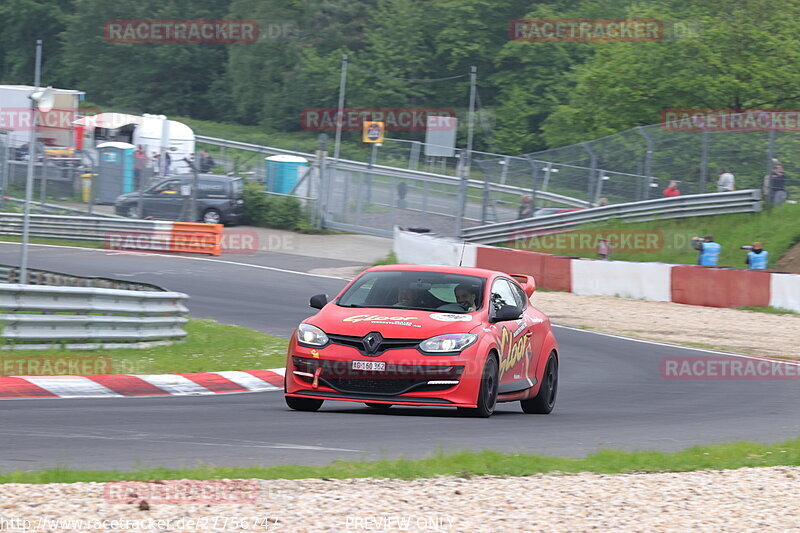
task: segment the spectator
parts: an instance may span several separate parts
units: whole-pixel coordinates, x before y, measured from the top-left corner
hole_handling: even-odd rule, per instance
[[[698,265],[713,266],[717,265],[722,246],[714,241],[712,235],[708,235],[703,238],[697,237],[692,238],[692,244],[693,248],[699,251],[698,258]]]
[[[735,190],[735,177],[727,168],[723,168],[721,173],[718,178],[717,185],[718,192],[726,192]]]
[[[609,204],[609,200],[605,197],[603,197],[599,199],[597,203],[597,207],[602,207],[610,205]]]
[[[154,151],[151,158],[152,162],[152,167],[155,175],[161,175],[161,161],[160,154]]]
[[[678,181],[670,181],[668,187],[663,190],[663,197],[674,197],[678,196],[682,193],[678,188]]]
[[[529,218],[533,216],[534,206],[532,199],[529,195],[522,195],[521,198],[517,219],[522,219]]]
[[[139,189],[142,182],[142,175],[145,168],[147,168],[147,157],[146,153],[141,145],[138,145],[136,150],[134,153],[134,186],[135,190]]]
[[[208,151],[204,149],[200,153],[200,171],[203,173],[208,173],[213,169],[215,165],[215,161],[210,155]]]
[[[597,250],[597,255],[598,259],[605,260],[610,259],[612,248],[610,243],[606,238],[601,238],[598,243]]]
[[[768,264],[768,252],[762,249],[762,244],[759,242],[754,242],[751,249],[748,253],[745,262],[749,269],[766,269]]]
[[[164,154],[164,176],[168,176],[170,173],[171,159],[172,159],[169,153],[169,151],[165,151]]]
[[[767,178],[766,182],[767,182],[766,186],[768,193],[768,201],[775,205],[779,205],[785,202],[787,198],[785,187],[786,185],[787,177],[781,164],[779,163],[773,165],[772,171]]]

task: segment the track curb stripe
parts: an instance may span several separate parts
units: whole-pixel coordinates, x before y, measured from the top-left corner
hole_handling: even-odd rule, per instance
[[[203,395],[212,395],[232,393],[275,391],[282,390],[284,369],[231,371],[152,375],[136,375],[114,374],[109,375],[27,376],[0,376],[0,399],[110,398]]]

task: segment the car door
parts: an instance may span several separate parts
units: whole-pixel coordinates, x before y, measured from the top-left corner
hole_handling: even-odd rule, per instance
[[[531,386],[529,379],[529,367],[531,356],[530,339],[532,332],[526,319],[523,306],[514,287],[517,284],[506,278],[500,277],[493,280],[490,296],[490,313],[495,314],[504,306],[514,306],[520,308],[521,318],[515,320],[499,321],[493,324],[498,340],[500,355],[500,385],[499,390],[500,394],[525,390]]]
[[[515,299],[523,310],[523,319],[526,329],[525,335],[528,340],[526,350],[525,362],[527,360],[526,376],[535,381],[537,365],[541,356],[542,347],[547,333],[547,325],[545,322],[545,315],[531,305],[528,296],[520,285],[516,281],[510,281],[511,286],[514,291]]]
[[[145,196],[144,217],[150,216],[159,219],[175,220],[179,217],[183,204],[184,197],[181,194],[181,179],[170,179],[162,182],[150,190]]]

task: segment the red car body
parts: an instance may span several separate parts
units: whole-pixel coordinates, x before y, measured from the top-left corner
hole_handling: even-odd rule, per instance
[[[558,348],[548,317],[531,305],[529,299],[535,289],[533,278],[477,268],[404,265],[387,265],[370,268],[353,281],[330,303],[318,302],[322,310],[304,321],[301,327],[314,326],[326,334],[328,342],[321,346],[304,345],[299,332],[292,336],[288,350],[285,378],[285,396],[290,407],[301,410],[315,410],[326,400],[363,402],[372,407],[399,405],[456,407],[479,416],[490,416],[496,402],[521,401],[524,412],[550,413],[555,401],[558,365]],[[404,279],[446,279],[441,276],[467,276],[477,284],[482,283],[477,310],[454,312],[457,304],[450,302],[446,283],[431,285],[431,289],[417,294],[417,298],[433,299],[432,290],[439,289],[437,301],[445,311],[387,307],[342,307],[342,297],[365,276],[380,280],[400,276]],[[471,339],[472,343],[456,353],[426,353],[421,342],[441,335],[448,335],[445,339]],[[517,318],[508,320],[516,311],[510,308],[519,303]],[[427,287],[431,284],[415,282],[414,286]],[[371,290],[377,290],[378,282],[373,281]],[[434,344],[441,348],[453,344]]]

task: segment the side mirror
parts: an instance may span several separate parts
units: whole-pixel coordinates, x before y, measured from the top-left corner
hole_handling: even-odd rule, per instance
[[[319,294],[311,297],[309,303],[310,307],[318,309],[322,309],[328,302],[327,295],[325,294]]]
[[[517,320],[521,318],[523,310],[518,307],[511,305],[503,305],[499,310],[495,311],[494,315],[489,321],[493,323],[506,321]]]

